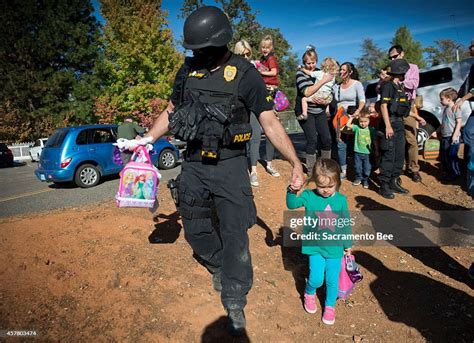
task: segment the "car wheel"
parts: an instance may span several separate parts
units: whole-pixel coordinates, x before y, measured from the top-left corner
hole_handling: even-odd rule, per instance
[[[435,131],[434,127],[431,124],[427,123],[425,124],[427,125],[421,126],[418,128],[417,139],[418,148],[419,150],[423,150],[426,142],[433,133]]]
[[[76,171],[74,180],[77,186],[84,188],[94,187],[99,183],[100,179],[100,173],[98,169],[94,165],[88,164],[84,164],[79,167]]]
[[[158,160],[158,165],[159,169],[164,169],[162,170],[170,169],[174,168],[177,162],[177,154],[173,151],[169,149],[164,149],[160,154]]]

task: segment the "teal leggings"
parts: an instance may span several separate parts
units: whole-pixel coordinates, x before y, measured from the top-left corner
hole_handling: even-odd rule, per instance
[[[326,295],[325,306],[335,307],[338,291],[338,280],[341,267],[341,258],[329,259],[324,257],[319,254],[314,255],[309,255],[309,267],[310,271],[305,290],[306,294],[312,295],[316,293],[316,289],[322,286],[325,277],[326,283]]]

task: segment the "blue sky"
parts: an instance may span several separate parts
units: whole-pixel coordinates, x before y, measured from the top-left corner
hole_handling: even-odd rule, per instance
[[[434,41],[441,39],[452,39],[468,47],[474,36],[474,0],[446,1],[398,1],[386,2],[369,0],[365,1],[325,1],[303,0],[292,1],[272,0],[247,0],[253,10],[258,12],[257,19],[263,26],[279,28],[292,47],[293,52],[301,56],[307,44],[313,44],[317,48],[320,59],[329,56],[341,62],[346,61],[356,62],[361,53],[361,43],[366,38],[372,38],[379,48],[385,50],[390,47],[390,42],[397,28],[403,25],[408,27],[414,39],[421,42],[423,47],[434,45]],[[168,11],[169,25],[176,39],[181,39],[184,20],[177,17],[183,1],[177,0],[162,0],[162,8]],[[212,0],[204,3],[212,5],[216,2]]]

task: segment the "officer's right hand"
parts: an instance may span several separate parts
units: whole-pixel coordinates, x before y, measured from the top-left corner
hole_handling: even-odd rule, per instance
[[[394,132],[392,127],[391,126],[387,126],[385,131],[385,135],[387,139],[389,139],[393,137],[394,136]]]

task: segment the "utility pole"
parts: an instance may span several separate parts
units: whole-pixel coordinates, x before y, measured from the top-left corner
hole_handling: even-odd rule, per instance
[[[455,19],[455,14],[454,14],[449,15],[453,18],[454,27],[456,32],[457,42],[458,43],[455,48],[456,54],[456,61],[460,62],[459,53],[459,46],[460,48],[459,41],[459,36]]]

